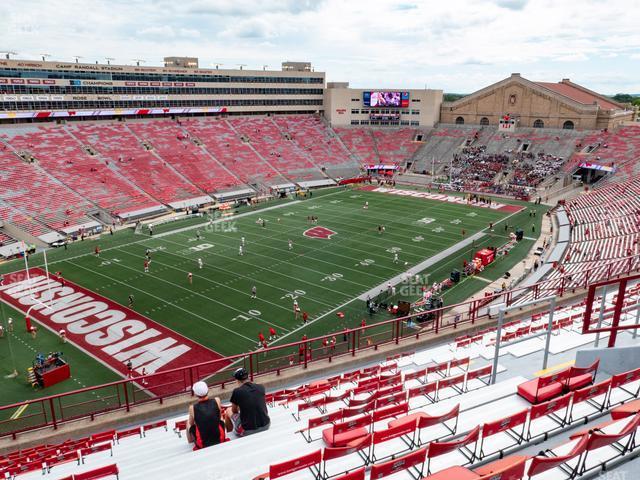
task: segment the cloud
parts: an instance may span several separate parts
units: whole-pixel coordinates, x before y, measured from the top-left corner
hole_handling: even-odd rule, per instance
[[[589,60],[589,57],[584,53],[570,53],[572,54],[560,55],[558,56],[553,59],[553,61],[560,62],[577,62]]]
[[[236,37],[244,39],[265,39],[274,35],[275,31],[272,25],[262,19],[254,18],[249,18],[249,19],[241,21],[223,30],[220,35],[223,37]]]
[[[225,16],[255,16],[267,13],[288,13],[296,15],[308,11],[314,11],[319,9],[325,0],[262,0],[206,1],[202,1],[191,1],[186,7],[186,12],[191,14]]]
[[[401,3],[403,4],[399,4],[392,7],[393,10],[401,11],[405,11],[417,9],[419,7],[415,4]]]
[[[241,63],[260,70],[265,63],[275,68],[287,58],[310,61],[317,70],[326,72],[328,81],[348,81],[356,87],[424,88],[424,84],[451,92],[472,92],[517,71],[527,78],[553,81],[569,77],[595,90],[640,92],[640,78],[629,65],[640,60],[640,34],[636,16],[629,14],[628,0],[576,0],[569,2],[554,0],[457,0],[453,2],[419,2],[415,0],[205,0],[92,0],[89,9],[85,0],[1,0],[0,5],[0,29],[3,33],[2,47],[19,52],[19,58],[37,59],[40,52],[49,52],[55,60],[72,61],[72,55],[81,55],[86,62],[104,61],[104,57],[118,57],[115,62],[131,64],[131,58],[144,58],[148,65],[160,65],[165,54],[198,56],[202,66],[221,61],[228,68]]]
[[[137,34],[143,36],[171,37],[175,37],[176,33],[172,27],[168,25],[162,25],[160,26],[152,26],[146,27],[137,31]]]
[[[154,25],[137,30],[137,34],[141,36],[164,38],[174,38],[178,37],[193,38],[200,38],[200,33],[197,29],[189,28],[178,28],[176,29],[169,25]]]
[[[524,9],[528,2],[528,0],[496,0],[497,5],[503,8],[514,10],[520,10]]]

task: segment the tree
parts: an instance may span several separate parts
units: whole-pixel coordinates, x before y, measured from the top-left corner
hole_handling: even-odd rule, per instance
[[[633,96],[629,94],[618,93],[612,97],[613,100],[619,103],[631,103],[635,100],[634,96]]]
[[[443,101],[446,102],[453,102],[458,100],[468,95],[466,94],[448,93],[444,93],[443,96]]]

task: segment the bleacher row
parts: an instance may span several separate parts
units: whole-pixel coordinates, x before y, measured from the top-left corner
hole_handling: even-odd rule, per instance
[[[194,453],[184,439],[185,415],[119,430],[111,430],[77,440],[14,452],[0,459],[0,472],[9,478],[57,480],[71,478],[102,478],[119,473],[124,478],[191,478],[199,472],[214,472],[212,478],[241,479],[249,478],[326,479],[422,478],[451,480],[461,478],[528,478],[553,479],[576,478],[637,452],[633,439],[640,420],[635,420],[640,409],[640,369],[597,378],[598,363],[580,368],[574,366],[529,380],[512,372],[494,385],[490,383],[493,368],[469,347],[473,341],[491,343],[492,330],[478,332],[482,340],[471,337],[416,353],[396,355],[379,364],[327,378],[319,378],[299,386],[269,393],[267,397],[272,426],[268,431],[245,438],[238,438]],[[565,306],[554,313],[559,326],[554,332],[560,342],[569,343],[583,311],[583,304]],[[505,325],[504,335],[546,322],[546,312]],[[517,452],[542,441],[544,453],[531,456]],[[561,442],[553,437],[571,429],[568,442]],[[613,419],[601,425],[591,424],[607,414]],[[612,294],[606,299],[607,309],[617,301]],[[242,461],[246,452],[251,452],[251,461]],[[505,367],[499,364],[497,373],[505,373]]]
[[[544,311],[527,317],[507,322],[502,326],[501,335],[501,342],[506,352],[522,356],[542,349],[543,340],[535,340],[549,328],[549,311]],[[592,342],[591,335],[582,335],[586,302],[582,301],[565,306],[557,307],[553,313],[551,329],[553,334],[558,335],[561,331],[566,334],[563,339],[569,349]],[[463,335],[455,338],[449,345],[449,349],[460,354],[469,355],[472,359],[480,356],[491,358],[493,354],[493,348],[497,339],[497,327],[493,326],[483,329],[472,334]],[[626,291],[622,306],[622,317],[620,321],[620,325],[634,322],[633,310],[640,300],[640,284],[631,282]],[[602,306],[602,325],[610,325],[611,316],[615,310],[617,301],[617,293],[610,292],[603,298],[601,294],[594,297],[594,303]],[[521,352],[517,352],[509,350],[509,341],[532,339],[530,343],[522,344],[518,347]],[[555,351],[553,340],[550,348]]]
[[[434,160],[440,168],[448,164],[453,155],[465,146],[486,145],[486,154],[517,152],[520,145],[529,143],[528,152],[536,158],[568,158],[583,135],[578,132],[542,132],[536,129],[524,129],[516,134],[498,135],[493,130],[442,125],[428,132],[406,127],[386,129],[347,127],[332,129],[313,115],[281,115],[276,117],[188,118],[184,119],[120,122],[81,122],[65,125],[24,126],[3,128],[0,132],[0,165],[9,188],[0,193],[0,202],[29,219],[21,221],[30,233],[43,233],[89,222],[86,214],[101,209],[115,217],[127,218],[134,212],[161,211],[167,204],[190,201],[212,193],[245,189],[249,184],[259,187],[358,175],[362,164],[400,164],[411,159],[414,170],[430,170]],[[623,127],[619,132],[607,134],[606,152],[620,165],[618,176],[633,174],[639,136],[637,127]],[[491,168],[489,180],[484,180],[483,168],[473,166],[469,169],[482,173],[479,180],[469,179],[464,186],[469,189],[518,195],[524,187],[520,185],[508,187],[492,182],[498,170]],[[25,202],[25,197],[36,185],[41,201]],[[527,175],[515,168],[514,183],[528,182]],[[544,159],[540,168],[546,173],[551,165]],[[27,166],[18,154],[37,162]],[[414,141],[418,133],[423,134],[423,142]]]
[[[585,282],[599,281],[622,274],[638,271],[640,267],[640,182],[637,178],[614,184],[610,184],[596,190],[580,196],[566,203],[565,208],[570,225],[570,242],[564,257],[547,276],[549,288],[560,288],[563,283],[562,277],[565,277],[564,285],[567,289],[576,286],[584,286]]]
[[[441,174],[446,169],[456,153],[460,153],[465,147],[473,147],[484,146],[485,154],[489,156],[507,154],[514,157],[525,153],[535,159],[551,155],[558,158],[569,159],[576,148],[576,144],[586,135],[578,131],[542,130],[531,128],[520,128],[514,133],[496,133],[495,129],[486,127],[441,125],[430,132],[427,137],[425,147],[420,150],[414,159],[413,171],[431,171],[433,163],[437,174]],[[522,145],[527,145],[526,153],[522,151]]]
[[[636,176],[640,171],[637,159],[640,154],[640,127],[633,125],[621,127],[614,132],[604,131],[593,133],[583,138],[579,145],[581,152],[576,153],[565,167],[566,172],[571,172],[580,161],[594,161],[609,166],[613,166],[617,171],[617,178],[630,179]],[[612,183],[611,179],[616,177],[605,178],[602,182],[603,185]],[[581,153],[586,149],[591,150],[588,155]]]
[[[9,186],[0,193],[0,202],[10,210],[3,211],[2,219],[27,230],[35,236],[88,222],[86,214],[101,209],[114,217],[125,218],[132,212],[162,209],[164,205],[196,199],[206,194],[245,189],[248,184],[264,187],[334,177],[357,176],[365,157],[349,151],[340,137],[315,116],[288,115],[276,117],[236,117],[229,119],[209,118],[120,122],[81,122],[65,125],[21,126],[3,128],[0,132],[0,168],[3,184]],[[413,142],[415,130],[402,128],[373,134],[368,131],[352,131],[353,135],[370,139],[368,147],[375,155],[374,162],[400,162],[411,156],[419,144]],[[23,221],[17,213],[34,220]]]

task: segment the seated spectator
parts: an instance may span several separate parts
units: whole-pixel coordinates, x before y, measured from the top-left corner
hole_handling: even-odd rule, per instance
[[[235,371],[233,376],[237,381],[239,386],[233,390],[231,397],[231,406],[226,410],[225,421],[228,432],[232,430],[239,436],[244,436],[267,430],[270,426],[270,420],[267,409],[265,398],[265,389],[262,385],[254,384],[248,380],[248,371],[242,367]]]
[[[219,397],[212,399],[208,399],[208,385],[204,382],[200,381],[193,384],[193,391],[198,399],[197,403],[189,407],[189,416],[187,424],[187,441],[194,444],[193,450],[197,450],[218,444],[226,440],[225,424],[222,418],[223,411]]]

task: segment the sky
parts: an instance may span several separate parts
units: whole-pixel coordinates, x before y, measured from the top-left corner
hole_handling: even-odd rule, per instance
[[[433,88],[452,93],[470,93],[517,72],[533,81],[560,81],[563,77],[605,94],[640,93],[640,0],[385,0],[1,0],[0,5],[0,51],[15,51],[18,58],[35,59],[46,53],[56,60],[72,62],[75,54],[84,62],[105,62],[106,56],[115,58],[112,63],[133,64],[133,59],[145,59],[145,65],[161,65],[164,56],[198,56],[202,67],[238,68],[241,63],[248,69],[279,69],[282,61],[310,61],[316,71],[326,72],[327,81],[347,81],[355,88]]]

